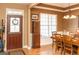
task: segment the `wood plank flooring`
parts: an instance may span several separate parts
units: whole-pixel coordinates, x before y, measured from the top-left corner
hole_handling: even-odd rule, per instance
[[[45,45],[47,46],[43,46],[39,48],[33,48],[31,49],[23,48],[11,50],[9,51],[19,50],[23,50],[24,54],[27,55],[61,55],[61,49],[58,49],[60,50],[55,52],[55,47],[56,49],[55,45],[51,46],[53,45]],[[63,55],[64,55],[64,54],[63,53]],[[68,54],[67,53],[67,55],[68,55]]]
[[[22,50],[24,51],[26,55],[61,55],[60,52],[60,50],[55,52],[55,46],[49,45],[45,45],[47,46],[43,46],[40,48],[36,48],[28,50],[25,48]]]

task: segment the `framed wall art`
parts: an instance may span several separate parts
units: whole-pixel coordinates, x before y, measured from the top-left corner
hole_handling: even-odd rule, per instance
[[[32,17],[32,19],[38,19],[38,14],[33,14]]]

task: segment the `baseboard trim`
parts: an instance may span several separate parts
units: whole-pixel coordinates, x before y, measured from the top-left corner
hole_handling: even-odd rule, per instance
[[[32,48],[26,45],[22,48],[24,48],[30,49]]]

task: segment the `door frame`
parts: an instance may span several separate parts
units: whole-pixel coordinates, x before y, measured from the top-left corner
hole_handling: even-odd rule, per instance
[[[9,14],[8,11],[14,11],[19,12],[17,11],[21,12],[20,16],[21,15],[23,19],[22,20],[22,48],[24,48],[24,10],[18,9],[16,9],[6,8],[5,19],[5,32],[4,37],[5,35],[4,42],[5,42],[4,46],[4,50],[6,53],[7,49],[7,15],[20,15],[18,14]]]

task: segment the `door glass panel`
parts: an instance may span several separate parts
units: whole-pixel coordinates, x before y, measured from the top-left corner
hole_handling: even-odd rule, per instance
[[[20,18],[16,18],[12,17],[10,19],[10,32],[20,32]]]

